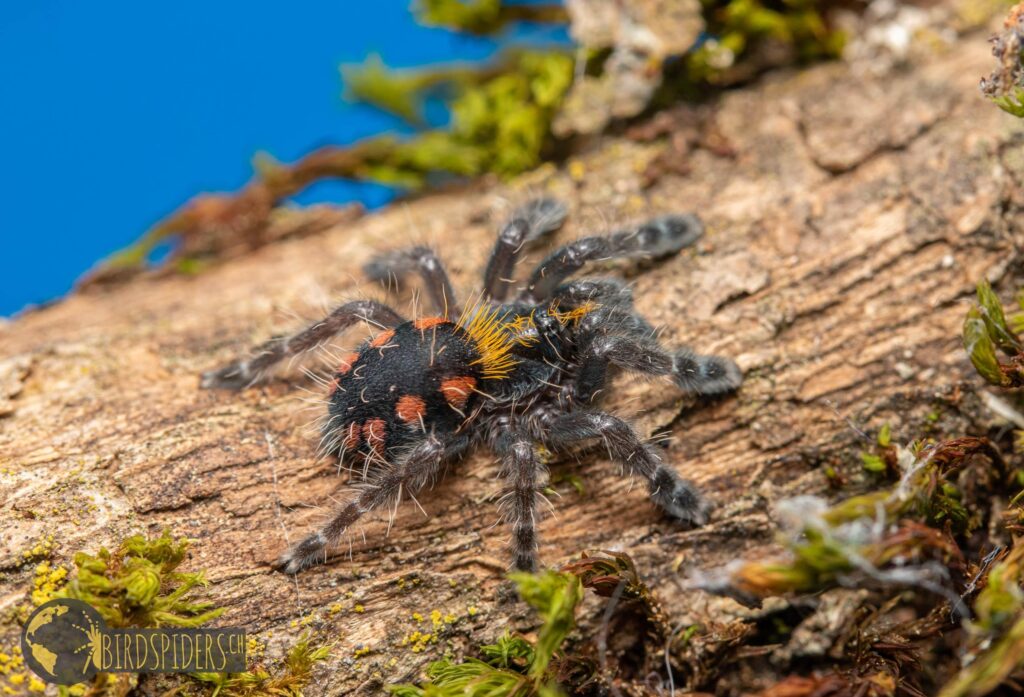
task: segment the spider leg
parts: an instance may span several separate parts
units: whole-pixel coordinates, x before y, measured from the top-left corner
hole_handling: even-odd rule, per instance
[[[560,286],[553,291],[551,298],[561,310],[570,310],[588,305],[592,308],[580,321],[578,331],[580,338],[585,341],[587,337],[594,337],[600,334],[612,333],[630,336],[640,339],[649,339],[655,335],[655,329],[645,318],[635,311],[632,291],[628,284],[620,280],[607,278],[575,280]]]
[[[702,498],[692,484],[681,478],[675,470],[665,464],[650,444],[642,442],[633,428],[622,419],[603,412],[575,412],[560,416],[551,425],[545,440],[554,448],[562,448],[576,444],[582,441],[597,438],[602,439],[612,459],[624,465],[630,473],[642,476],[647,482],[651,498],[660,507],[674,517],[693,525],[701,525],[707,522],[710,507]]]
[[[633,308],[633,294],[627,283],[621,280],[612,278],[584,278],[570,281],[559,286],[552,292],[551,298],[571,307],[577,307],[589,303],[595,303],[603,307],[610,306]]]
[[[725,357],[697,355],[687,348],[681,349],[673,356],[649,340],[638,340],[630,336],[608,335],[598,335],[587,344],[577,370],[573,392],[577,400],[586,403],[593,399],[607,381],[609,365],[614,365],[623,369],[653,376],[671,376],[675,384],[686,393],[702,396],[717,396],[734,390],[742,383],[742,373],[734,362]]]
[[[435,310],[447,318],[458,315],[456,297],[451,283],[443,264],[431,248],[423,246],[416,246],[410,248],[394,250],[375,256],[364,267],[364,273],[369,279],[399,286],[409,274],[415,273],[419,274],[430,297]]]
[[[363,486],[358,496],[335,511],[331,519],[318,531],[308,536],[285,552],[278,561],[277,567],[289,574],[295,574],[315,564],[325,562],[329,548],[337,543],[346,530],[365,514],[386,505],[396,505],[403,491],[414,494],[438,476],[442,464],[450,453],[436,437],[429,437],[414,447],[401,461],[383,469],[373,481]]]
[[[634,229],[618,232],[605,236],[583,237],[554,251],[535,268],[530,277],[525,293],[526,299],[538,302],[551,296],[554,290],[568,277],[589,261],[619,257],[632,257],[651,258],[671,255],[692,244],[703,234],[703,225],[695,215],[666,215],[654,218]]]
[[[257,383],[266,376],[268,369],[289,357],[297,356],[316,348],[341,331],[359,321],[363,321],[392,328],[405,320],[392,309],[377,301],[361,300],[346,303],[338,307],[323,319],[292,336],[274,338],[257,347],[252,357],[230,363],[218,369],[204,373],[201,379],[201,388],[242,389]]]
[[[684,391],[704,396],[718,396],[732,391],[738,388],[742,381],[742,373],[734,361],[726,357],[711,355],[699,355],[685,347],[678,350],[673,357],[673,378],[677,385]]]
[[[513,282],[512,274],[519,255],[525,245],[560,228],[566,219],[567,211],[563,204],[553,199],[541,198],[532,201],[516,209],[500,231],[485,270],[483,287],[485,296],[498,301],[504,300]]]
[[[502,505],[507,507],[512,528],[510,544],[513,569],[525,571],[535,571],[538,565],[537,558],[538,541],[536,531],[537,486],[538,476],[543,470],[543,466],[537,459],[532,442],[527,438],[518,434],[507,434],[498,443],[496,448],[501,458],[501,476],[507,481],[507,489],[502,498]]]

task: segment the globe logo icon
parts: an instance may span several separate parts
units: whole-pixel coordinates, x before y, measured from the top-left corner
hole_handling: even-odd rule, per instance
[[[88,680],[98,672],[101,665],[101,643],[105,624],[98,612],[85,602],[72,599],[56,599],[45,603],[34,610],[27,622],[22,634],[22,650],[26,663],[39,677],[48,682],[67,685]]]

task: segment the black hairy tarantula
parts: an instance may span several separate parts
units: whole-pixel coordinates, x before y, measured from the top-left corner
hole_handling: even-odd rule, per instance
[[[600,410],[598,404],[611,368],[670,378],[682,391],[694,395],[719,395],[736,389],[742,380],[738,367],[728,358],[698,355],[686,348],[670,352],[658,345],[652,326],[634,310],[630,289],[621,281],[607,279],[565,280],[589,261],[618,257],[653,258],[675,254],[700,238],[704,227],[695,215],[663,215],[634,228],[604,236],[587,236],[558,248],[535,267],[524,287],[509,301],[513,269],[523,247],[558,229],[566,218],[566,207],[551,199],[537,199],[517,209],[502,228],[486,268],[481,299],[460,310],[446,272],[432,249],[417,246],[381,254],[364,267],[370,279],[400,281],[411,273],[419,274],[439,315],[409,321],[379,301],[349,301],[299,333],[266,341],[248,358],[203,375],[202,387],[239,389],[260,381],[276,363],[323,346],[336,334],[362,320],[383,331],[341,360],[331,383],[321,447],[339,457],[360,457],[364,479],[355,498],[341,506],[323,527],[286,551],[279,564],[289,574],[326,560],[328,550],[363,514],[398,502],[403,492],[413,495],[437,477],[445,464],[483,442],[501,459],[500,473],[508,486],[500,502],[512,526],[511,552],[516,569],[533,570],[537,565],[536,510],[545,467],[537,445],[555,451],[592,439],[602,439],[612,458],[647,482],[652,500],[675,518],[696,525],[706,522],[708,507],[691,484],[681,478],[625,420]]]

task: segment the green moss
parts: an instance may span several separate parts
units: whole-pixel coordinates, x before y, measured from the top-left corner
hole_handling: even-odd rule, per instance
[[[972,638],[972,659],[942,690],[939,697],[961,697],[985,695],[995,690],[1024,665],[1024,592],[1021,587],[1024,577],[1024,542],[1018,540],[1003,560],[994,565],[988,574],[985,587],[978,595],[974,603],[975,619],[968,627]]]
[[[580,496],[586,496],[586,489],[582,478],[577,475],[559,472],[553,472],[550,477],[550,485],[547,490],[554,492],[556,487],[564,483],[569,484],[576,492]]]
[[[483,81],[489,76],[489,71],[469,66],[446,66],[423,69],[396,70],[388,68],[378,54],[372,54],[361,64],[347,64],[340,67],[346,90],[346,97],[349,101],[366,103],[398,116],[415,125],[423,125],[423,100],[433,92],[460,88],[464,89]]]
[[[895,473],[896,467],[896,450],[891,443],[891,426],[886,422],[880,429],[876,438],[877,446],[876,452],[861,452],[860,456],[864,470],[878,475]]]
[[[874,473],[880,474],[885,472],[887,467],[884,461],[881,457],[867,452],[862,452],[860,456],[865,470]]]
[[[991,384],[1004,387],[1018,387],[1024,385],[1024,367],[1021,362],[1024,357],[1024,344],[1008,324],[1001,304],[988,282],[983,280],[977,285],[977,304],[968,311],[963,325],[962,334],[963,343],[972,363],[979,374]],[[1011,356],[1011,362],[1005,363],[999,360],[998,351]]]
[[[185,573],[176,570],[185,558],[189,544],[186,538],[175,540],[165,530],[160,537],[149,539],[141,535],[128,538],[112,553],[102,547],[95,556],[80,551],[73,557],[77,573],[57,595],[84,601],[95,607],[110,627],[198,627],[220,616],[224,611],[207,602],[194,602],[188,597],[196,586],[205,585],[203,572]]]
[[[845,36],[827,25],[821,10],[824,3],[813,0],[791,0],[771,7],[757,0],[703,0],[704,13],[709,39],[685,56],[686,78],[693,83],[718,82],[761,43],[770,40],[791,47],[799,60],[839,57],[845,42]]]
[[[750,602],[765,597],[795,592],[815,592],[834,586],[843,575],[869,568],[881,570],[896,560],[907,566],[917,560],[955,557],[959,554],[949,534],[968,535],[980,524],[981,518],[966,507],[956,483],[957,475],[970,466],[992,469],[997,478],[1005,476],[1005,462],[987,439],[961,438],[926,447],[918,444],[896,450],[904,477],[895,486],[844,500],[824,510],[799,510],[801,527],[785,540],[789,553],[788,557],[770,561],[750,562],[730,571],[723,584],[717,580],[708,588],[731,593]],[[900,522],[876,536],[865,536],[857,530],[878,519]]]
[[[211,697],[301,697],[305,686],[310,682],[315,665],[330,656],[332,646],[324,645],[314,646],[308,633],[303,635],[287,653],[283,661],[272,670],[259,665],[244,673],[193,673],[191,677],[208,687],[212,687]]]
[[[533,645],[521,637],[512,635],[507,632],[494,644],[481,646],[480,651],[485,661],[496,667],[504,669],[511,668],[522,669],[533,663],[535,651]]]
[[[419,0],[412,5],[418,21],[427,26],[436,26],[479,35],[493,34],[505,28],[509,23],[517,21],[528,21],[550,23],[562,23],[568,20],[565,10],[558,3],[525,5],[511,5],[498,0]]]
[[[575,575],[547,570],[538,574],[518,573],[510,574],[510,578],[517,583],[521,597],[540,614],[543,623],[538,635],[528,673],[539,684],[542,680],[553,656],[575,624],[575,608],[582,598],[582,585]]]
[[[552,664],[568,634],[575,625],[575,610],[582,597],[582,584],[576,575],[548,570],[538,574],[516,573],[510,575],[524,600],[536,610],[543,621],[534,643],[505,633],[495,644],[481,647],[482,660],[473,658],[458,663],[445,659],[432,663],[426,670],[427,681],[420,685],[408,684],[388,686],[390,693],[402,697],[518,697],[554,695],[562,694],[553,674]]]

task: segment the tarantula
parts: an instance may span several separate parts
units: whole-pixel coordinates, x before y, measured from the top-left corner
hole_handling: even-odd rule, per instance
[[[635,311],[628,285],[612,278],[565,281],[588,261],[624,257],[655,258],[669,256],[694,243],[704,231],[695,215],[664,215],[629,230],[582,238],[558,248],[539,263],[511,302],[506,300],[515,283],[511,276],[521,249],[562,227],[567,209],[554,199],[537,199],[517,209],[501,229],[484,273],[482,298],[461,310],[443,265],[431,249],[420,246],[388,252],[373,259],[364,269],[370,279],[397,281],[418,273],[438,315],[409,321],[383,303],[367,300],[347,302],[299,333],[266,341],[251,357],[203,374],[202,387],[239,389],[260,381],[276,363],[320,347],[342,330],[361,321],[382,329],[374,338],[340,360],[332,379],[321,448],[341,458],[354,458],[363,465],[363,481],[355,498],[341,506],[321,529],[294,545],[280,558],[279,567],[292,574],[327,559],[327,551],[363,514],[397,502],[404,491],[413,495],[437,477],[445,464],[483,442],[501,459],[500,475],[508,486],[500,503],[512,526],[511,552],[515,569],[532,570],[537,566],[536,508],[546,470],[537,445],[554,452],[590,439],[602,439],[613,459],[646,481],[653,501],[674,517],[695,526],[706,522],[708,507],[691,484],[680,477],[626,421],[597,408],[611,368],[670,378],[684,393],[716,396],[736,389],[742,380],[738,367],[728,358],[698,355],[685,347],[670,353],[658,345],[652,326]]]

